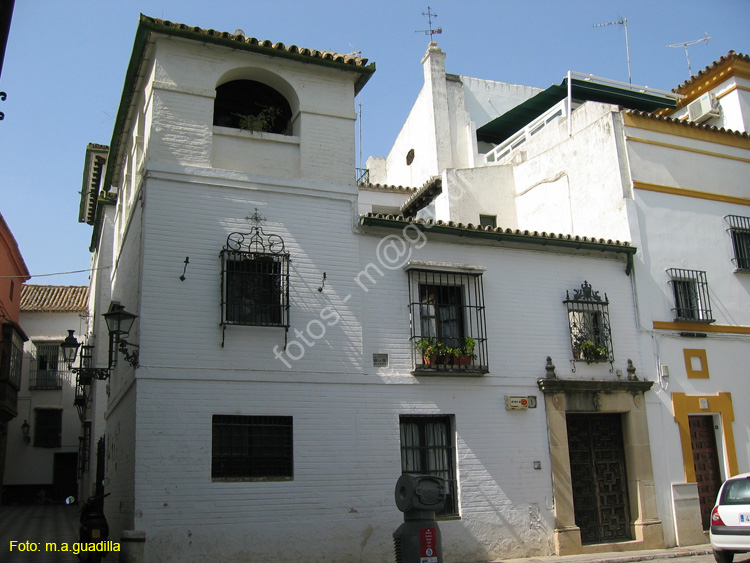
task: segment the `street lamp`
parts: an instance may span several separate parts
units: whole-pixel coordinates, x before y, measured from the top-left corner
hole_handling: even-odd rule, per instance
[[[138,367],[139,346],[126,341],[124,337],[128,336],[137,315],[131,313],[126,311],[123,305],[112,301],[108,312],[103,315],[107,324],[110,337],[109,366],[112,367],[116,365],[117,361],[117,351],[114,347],[118,347],[120,352],[124,355],[125,359],[134,367]],[[130,346],[136,349],[129,351],[126,346]]]
[[[30,425],[27,420],[24,420],[23,424],[21,425],[22,435],[23,433],[23,438],[26,444],[30,444]]]
[[[96,368],[91,366],[93,358],[92,346],[81,346],[74,335],[74,330],[68,330],[68,335],[61,345],[64,360],[70,369],[74,361],[79,348],[81,348],[79,366],[71,369],[73,373],[79,375],[81,379],[86,380],[93,378],[104,380],[109,377],[111,369],[117,362],[117,348],[124,355],[126,360],[134,367],[138,367],[138,345],[127,342],[123,337],[128,335],[137,316],[125,310],[124,306],[113,302],[110,306],[109,311],[103,315],[107,324],[109,335],[109,359],[107,368]],[[133,351],[128,350],[128,346],[135,348]]]

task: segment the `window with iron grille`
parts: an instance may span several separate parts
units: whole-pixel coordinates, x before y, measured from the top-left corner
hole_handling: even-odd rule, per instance
[[[217,480],[277,481],[293,479],[293,417],[287,416],[212,415],[212,479]]]
[[[61,447],[62,420],[62,409],[49,409],[35,408],[34,447]]]
[[[403,473],[437,476],[445,480],[447,489],[446,503],[444,509],[436,516],[450,517],[459,515],[457,489],[455,441],[452,420],[454,415],[401,415],[399,419],[400,427],[401,466]]]
[[[598,291],[594,291],[592,286],[585,280],[579,289],[574,290],[572,299],[568,290],[566,294],[566,298],[563,302],[567,308],[572,351],[574,361],[581,360],[589,363],[614,361],[613,346],[609,319],[607,294],[602,299]]]
[[[415,371],[436,372],[446,371],[454,373],[458,372],[487,373],[488,367],[484,296],[481,273],[475,270],[441,271],[413,268],[408,269],[409,285],[409,307],[411,322],[411,341]]]
[[[737,271],[750,271],[750,217],[729,215],[725,218],[729,224],[729,231],[732,241],[734,256],[733,261]]]
[[[674,301],[673,313],[675,321],[685,321],[713,323],[706,272],[704,271],[673,268],[666,271],[670,278],[668,283],[671,287]]]
[[[79,438],[78,461],[78,478],[80,479],[89,469],[89,464],[91,445],[91,421],[84,421],[82,424],[82,434]]]
[[[266,235],[261,227],[253,227],[249,233],[233,233],[228,236],[226,245],[220,254],[222,266],[222,325],[244,325],[289,327],[289,254],[285,252],[284,241],[277,235]]]
[[[7,380],[14,387],[16,391],[20,389],[20,384],[22,368],[23,349],[23,345],[25,338],[21,336],[16,328],[11,324],[4,324],[2,327],[2,340],[0,340],[0,357],[2,357],[2,361],[0,361],[0,380]]]
[[[29,389],[39,390],[52,389],[61,389],[63,376],[65,372],[64,367],[64,363],[60,357],[60,345],[58,342],[50,343],[35,342],[36,356],[32,361],[29,383]]]

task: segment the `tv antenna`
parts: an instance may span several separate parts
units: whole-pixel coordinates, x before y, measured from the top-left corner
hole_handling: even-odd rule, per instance
[[[629,83],[632,84],[631,67],[630,61],[629,44],[628,28],[627,23],[627,18],[620,18],[619,20],[615,21],[598,24],[593,25],[593,27],[601,27],[613,25],[623,25],[625,30],[626,48],[627,59],[628,69],[628,73]]]
[[[414,32],[418,33],[422,32],[426,35],[430,35],[430,41],[432,42],[434,34],[442,34],[442,29],[440,26],[433,30],[432,19],[438,17],[436,13],[432,12],[429,5],[426,12],[422,12],[423,16],[427,17],[428,21],[429,29],[427,30],[418,30]]]
[[[693,75],[688,51],[688,46],[694,45],[704,41],[707,45],[708,44],[710,37],[706,32],[704,38],[703,38],[685,42],[668,45],[667,47],[671,47],[675,48],[680,47],[684,47],[688,66],[689,74],[691,76]]]

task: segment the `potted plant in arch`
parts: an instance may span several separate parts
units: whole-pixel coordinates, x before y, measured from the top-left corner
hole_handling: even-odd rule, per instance
[[[477,358],[476,354],[474,353],[476,345],[476,340],[471,337],[465,337],[462,342],[462,346],[457,349],[457,363],[460,365],[472,365],[473,360]]]
[[[439,346],[434,337],[426,337],[420,339],[415,342],[415,348],[422,354],[422,364],[428,366],[437,364],[438,346]]]

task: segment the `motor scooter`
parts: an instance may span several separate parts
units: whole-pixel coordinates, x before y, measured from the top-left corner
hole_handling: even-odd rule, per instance
[[[81,507],[79,533],[78,556],[81,563],[100,563],[101,559],[107,555],[109,545],[112,543],[108,541],[109,533],[109,527],[103,509],[104,499],[111,493],[104,493],[104,487],[109,483],[109,479],[104,479],[94,495],[88,498]],[[75,502],[75,497],[68,497],[65,504],[71,504]]]

